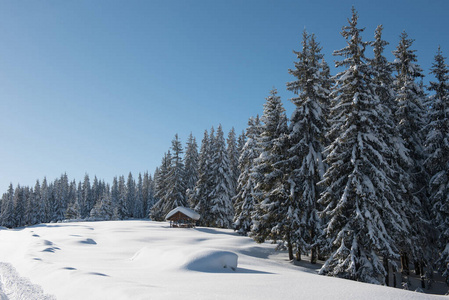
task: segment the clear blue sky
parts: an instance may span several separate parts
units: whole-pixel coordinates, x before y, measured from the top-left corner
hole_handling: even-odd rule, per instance
[[[325,58],[332,67],[334,60],[332,51],[344,47],[346,41],[340,36],[341,26],[346,25],[353,4],[359,12],[359,24],[366,28],[363,38],[370,41],[378,24],[384,24],[384,38],[391,43],[387,50],[389,58],[399,39],[400,33],[405,29],[414,40],[420,65],[428,72],[438,46],[449,56],[449,1],[442,0],[422,1],[256,1],[204,0],[139,1],[85,0],[72,1],[0,0],[0,193],[6,191],[9,183],[34,186],[35,180],[45,177],[52,181],[66,171],[70,179],[82,180],[85,172],[111,183],[113,176],[148,171],[152,173],[171,144],[172,139],[177,132],[184,144],[191,131],[200,143],[204,130],[221,123],[226,134],[233,125],[238,133],[245,129],[249,117],[263,112],[262,106],[272,86],[278,89],[289,115],[294,110],[289,100],[293,95],[285,90],[285,83],[294,79],[287,72],[296,58],[291,51],[300,49],[301,34],[304,28],[315,34],[323,47]]]

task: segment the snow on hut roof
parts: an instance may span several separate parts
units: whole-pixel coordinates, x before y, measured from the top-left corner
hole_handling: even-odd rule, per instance
[[[185,215],[194,220],[198,220],[200,219],[200,215],[196,212],[190,209],[185,207],[179,206],[169,212],[165,218],[166,220],[178,212],[179,212]]]

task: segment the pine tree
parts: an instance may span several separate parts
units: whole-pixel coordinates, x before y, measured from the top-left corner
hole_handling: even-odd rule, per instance
[[[119,189],[118,180],[116,176],[113,179],[113,183],[112,183],[110,195],[113,214],[112,218],[116,218],[118,217],[114,214],[119,210],[117,209],[118,205],[120,196]]]
[[[327,135],[337,137],[326,150],[327,155],[326,160],[329,166],[322,182],[325,189],[319,202],[325,207],[321,214],[326,221],[324,231],[330,242],[331,254],[321,269],[320,273],[359,281],[382,284],[385,280],[386,272],[379,256],[398,257],[398,237],[407,234],[405,222],[402,216],[397,210],[396,190],[394,184],[395,169],[390,166],[391,150],[388,143],[388,133],[384,131],[385,121],[381,117],[382,105],[375,93],[376,87],[372,80],[372,71],[364,54],[367,43],[362,41],[361,34],[363,30],[357,27],[358,19],[357,13],[353,7],[349,25],[343,27],[341,35],[347,40],[347,46],[340,50],[335,51],[334,55],[344,57],[342,61],[336,62],[336,67],[344,66],[348,68],[336,75],[336,89],[332,92],[331,127]]]
[[[169,212],[175,208],[179,206],[187,207],[186,190],[184,181],[185,177],[184,172],[184,165],[182,157],[183,151],[182,145],[179,139],[177,133],[172,141],[172,156],[170,162],[170,167],[167,176],[166,181],[167,183],[165,197],[163,207],[163,215],[165,216]]]
[[[34,190],[35,208],[35,212],[36,224],[39,224],[44,222],[45,218],[45,204],[41,196],[41,188],[39,180],[36,180],[36,185],[35,183]]]
[[[210,138],[206,129],[202,140],[198,163],[198,180],[193,191],[190,195],[189,202],[190,207],[191,207],[200,214],[201,218],[199,221],[202,226],[210,226],[209,222],[212,222],[209,218],[210,204],[210,197],[212,181],[211,180],[211,151]]]
[[[18,184],[14,191],[13,206],[13,227],[20,227],[25,225],[24,219],[25,215],[25,207],[26,203],[25,198],[24,189]]]
[[[209,217],[211,220],[210,226],[222,228],[232,228],[232,221],[234,213],[233,211],[232,198],[234,192],[232,191],[233,185],[231,178],[231,173],[222,127],[218,125],[217,132],[212,145],[211,152],[213,154],[212,158],[211,171],[212,189],[210,193],[210,206]]]
[[[90,179],[88,174],[86,173],[84,177],[84,179],[82,187],[82,192],[81,213],[81,218],[83,219],[87,217],[90,213],[90,211],[93,207],[94,204],[91,190]]]
[[[287,179],[289,173],[287,159],[287,139],[288,131],[287,118],[279,96],[277,96],[277,92],[274,88],[266,99],[264,106],[264,112],[261,118],[263,124],[261,129],[261,133],[257,141],[258,146],[261,150],[260,156],[255,160],[251,175],[256,184],[254,194],[256,200],[255,209],[252,218],[253,223],[250,235],[258,242],[263,242],[267,239],[286,242],[289,253],[289,259],[293,260],[293,253],[292,234],[294,230],[291,226],[294,220],[288,219],[288,214],[295,205],[291,201]]]
[[[7,193],[4,194],[2,198],[1,213],[0,217],[1,223],[1,225],[6,227],[8,228],[12,228],[15,226],[14,217],[14,189],[12,183],[9,186]]]
[[[403,197],[404,203],[404,211],[412,227],[411,238],[407,237],[403,240],[401,247],[402,255],[402,268],[404,273],[408,274],[408,256],[411,255],[412,259],[419,263],[425,259],[424,255],[426,244],[426,237],[428,236],[425,223],[428,218],[428,204],[425,191],[427,176],[423,166],[424,155],[423,142],[423,133],[422,129],[425,123],[424,121],[423,98],[424,93],[421,87],[415,80],[419,79],[423,77],[422,69],[416,64],[417,60],[416,51],[411,49],[414,40],[408,38],[407,33],[403,32],[400,37],[400,41],[396,49],[393,53],[396,58],[393,64],[397,70],[396,78],[394,83],[395,87],[397,108],[395,112],[395,116],[397,124],[397,129],[404,143],[404,152],[408,152],[409,160],[408,164],[401,165],[407,175],[402,181],[406,191]]]
[[[429,89],[435,93],[430,97],[429,105],[428,124],[425,129],[426,134],[425,145],[426,159],[424,164],[430,177],[429,184],[429,199],[432,206],[433,220],[433,224],[439,231],[438,243],[440,254],[437,265],[447,280],[449,277],[449,199],[449,180],[448,175],[449,163],[449,70],[440,47],[439,47],[430,73],[435,76],[436,81],[430,83]]]
[[[240,174],[237,184],[236,196],[233,198],[235,215],[234,218],[234,228],[239,234],[246,235],[251,230],[252,220],[252,215],[255,203],[254,195],[253,197],[255,184],[251,176],[251,171],[254,165],[253,162],[260,154],[260,149],[258,148],[257,139],[261,133],[261,124],[258,116],[255,118],[251,117],[248,122],[248,126],[246,130],[246,140],[245,144],[242,148],[240,157],[239,158],[239,166]]]
[[[304,30],[303,37],[303,50],[295,53],[299,61],[295,63],[295,69],[288,72],[298,79],[288,83],[286,88],[299,96],[290,100],[297,106],[291,118],[289,130],[289,139],[290,147],[288,151],[289,163],[292,170],[289,179],[292,202],[295,203],[295,210],[289,211],[289,218],[296,221],[293,227],[297,229],[293,234],[292,239],[299,253],[307,253],[312,250],[311,262],[316,264],[317,256],[316,246],[321,230],[321,226],[317,211],[317,202],[320,192],[318,185],[325,171],[322,154],[324,147],[325,136],[327,124],[322,107],[328,103],[329,91],[324,88],[327,79],[323,72],[321,49],[315,39],[314,35],[310,35]]]
[[[164,210],[164,205],[166,197],[166,193],[168,188],[168,180],[167,180],[171,165],[171,154],[169,150],[168,152],[164,154],[160,168],[155,173],[155,200],[156,202],[151,209],[150,214],[150,219],[157,221],[161,221],[165,219]]]
[[[198,147],[195,139],[191,132],[188,139],[184,160],[184,164],[185,168],[184,177],[185,175],[184,181],[186,190],[192,192],[195,186],[198,179],[198,162],[199,158],[198,153]],[[186,199],[190,196],[186,194]]]
[[[118,187],[117,192],[117,196],[118,196],[116,205],[113,212],[113,218],[115,219],[122,220],[127,218],[129,214],[128,212],[127,201],[126,202],[127,196],[127,190],[124,176],[123,175],[119,177],[117,187]]]
[[[127,213],[124,217],[126,218],[131,217],[135,217],[134,214],[134,204],[136,196],[136,185],[131,172],[128,175],[128,177],[126,187],[126,194],[125,198],[126,203]]]
[[[231,194],[233,198],[236,195],[237,181],[240,174],[239,170],[238,165],[239,156],[240,154],[238,150],[236,136],[234,128],[233,128],[229,131],[227,139],[227,152],[229,164],[230,174],[230,178],[232,186],[231,187]]]
[[[138,179],[138,180],[136,188],[136,196],[134,206],[134,217],[137,218],[142,218],[145,216],[144,211],[144,199],[143,184],[143,180],[141,175],[139,172]]]

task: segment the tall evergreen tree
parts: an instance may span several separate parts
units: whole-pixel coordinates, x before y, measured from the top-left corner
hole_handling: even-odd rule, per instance
[[[84,177],[84,180],[82,186],[82,192],[81,213],[81,218],[85,218],[89,215],[90,211],[93,207],[94,204],[91,190],[90,179],[88,174],[86,173]]]
[[[167,181],[169,171],[171,167],[171,154],[169,150],[168,152],[164,154],[160,168],[155,173],[155,198],[156,202],[151,209],[150,214],[150,219],[157,221],[161,221],[165,219],[164,210],[164,205],[166,197],[166,192],[168,188],[168,179]]]
[[[133,214],[135,218],[144,218],[145,214],[144,213],[144,198],[143,183],[143,179],[140,173],[139,172],[138,179],[138,180],[136,188],[136,195],[134,203],[134,214]]]
[[[136,197],[136,184],[134,180],[131,172],[129,172],[126,187],[126,201],[127,213],[124,217],[135,217],[134,214],[134,205]]]
[[[428,187],[433,216],[433,224],[439,231],[438,244],[440,252],[440,256],[437,265],[447,280],[449,277],[449,184],[449,178],[448,174],[449,170],[449,70],[440,47],[439,47],[430,73],[435,76],[436,81],[431,81],[429,89],[435,93],[430,98],[429,104],[428,123],[425,129],[426,134],[425,145],[426,157],[425,166],[430,178]]]
[[[233,198],[235,215],[234,218],[234,229],[239,233],[246,236],[251,229],[252,221],[252,214],[254,209],[255,201],[253,194],[255,185],[254,181],[251,176],[252,169],[254,165],[254,161],[260,154],[260,150],[258,147],[257,140],[261,132],[261,124],[258,116],[255,118],[251,117],[248,122],[248,126],[246,130],[246,142],[241,151],[241,154],[239,158],[239,166],[240,174],[237,184],[236,196]]]
[[[397,72],[394,84],[395,85],[397,108],[395,114],[397,125],[397,129],[404,142],[405,152],[407,151],[410,159],[408,164],[401,166],[407,174],[405,185],[407,191],[404,196],[404,211],[410,223],[412,224],[410,237],[404,238],[401,248],[402,252],[402,268],[404,273],[408,274],[408,258],[410,254],[415,263],[425,260],[423,247],[426,247],[426,237],[428,236],[425,223],[428,218],[428,213],[429,205],[426,196],[426,188],[427,176],[423,166],[424,155],[423,142],[423,129],[424,123],[423,97],[424,93],[420,85],[416,80],[424,77],[422,70],[416,63],[417,61],[416,50],[411,50],[414,40],[408,38],[407,33],[403,32],[400,37],[400,41],[396,49],[393,53],[396,58],[393,64]]]
[[[314,35],[310,35],[304,30],[303,37],[303,50],[295,53],[299,61],[295,63],[295,70],[288,70],[297,80],[287,83],[287,89],[299,96],[291,99],[296,107],[291,119],[289,130],[289,139],[290,147],[288,151],[289,163],[292,170],[289,178],[291,198],[295,205],[295,210],[290,211],[290,218],[296,222],[295,226],[297,229],[292,238],[299,253],[307,253],[312,250],[311,262],[316,264],[317,256],[316,246],[321,230],[321,225],[318,217],[317,202],[320,192],[318,185],[325,171],[322,154],[324,147],[325,136],[327,125],[322,106],[328,104],[329,91],[324,88],[327,77],[323,76],[322,65],[323,55],[320,53],[321,49],[315,39]]]
[[[211,178],[211,151],[210,138],[207,130],[205,130],[201,145],[199,156],[198,165],[198,180],[193,191],[189,196],[189,203],[191,207],[201,215],[201,219],[199,221],[202,226],[209,226],[209,218],[211,185],[212,185]]]
[[[14,217],[14,189],[12,183],[9,186],[7,193],[4,194],[2,198],[1,213],[0,217],[1,223],[1,225],[9,228],[13,228],[15,226]]]
[[[233,128],[229,131],[227,139],[227,152],[229,164],[230,174],[230,178],[232,186],[231,187],[231,194],[233,198],[236,194],[237,182],[240,172],[239,173],[238,163],[240,152],[239,154],[237,143],[236,136],[234,128]]]
[[[127,218],[129,214],[128,212],[127,201],[127,189],[124,176],[122,175],[123,176],[119,176],[118,182],[117,197],[118,195],[116,206],[114,207],[113,216],[114,219],[122,220]]]
[[[260,136],[257,141],[258,146],[261,150],[261,154],[254,162],[254,166],[252,172],[252,176],[256,184],[254,194],[256,200],[255,209],[252,218],[253,223],[250,235],[258,242],[262,242],[268,239],[286,242],[289,253],[289,259],[293,259],[293,253],[292,234],[295,230],[292,226],[295,220],[289,219],[289,212],[295,211],[289,194],[290,192],[287,179],[289,173],[287,159],[287,145],[288,131],[287,118],[279,96],[278,97],[277,92],[274,88],[270,93],[270,96],[266,98],[263,115],[261,119],[263,123]]]
[[[164,216],[173,209],[179,206],[188,207],[185,193],[186,191],[184,180],[185,179],[184,170],[185,172],[184,165],[182,156],[183,152],[182,144],[179,139],[177,133],[172,141],[172,148],[171,146],[172,154],[169,170],[167,174],[167,186],[165,198],[163,208],[163,212]]]
[[[329,166],[322,182],[325,189],[319,202],[325,207],[321,214],[326,221],[324,231],[331,242],[331,254],[321,269],[319,273],[373,283],[384,283],[386,272],[379,256],[398,257],[398,238],[407,233],[405,222],[397,208],[396,190],[394,184],[395,169],[390,166],[391,150],[388,143],[388,135],[383,128],[385,124],[379,113],[383,111],[382,106],[375,93],[376,87],[372,80],[372,71],[364,54],[367,43],[362,41],[361,34],[363,30],[357,27],[358,19],[357,13],[353,7],[351,18],[348,25],[342,28],[342,35],[347,41],[347,46],[340,50],[335,51],[334,55],[344,57],[342,61],[336,62],[336,67],[343,66],[347,68],[336,76],[336,88],[332,93],[331,128],[327,135],[337,137],[326,150],[327,154],[326,161]]]
[[[198,162],[199,158],[198,153],[198,148],[195,137],[194,138],[191,132],[188,139],[184,160],[184,164],[185,168],[184,177],[185,175],[184,181],[186,190],[193,191],[194,188],[198,179]]]
[[[231,173],[225,142],[223,131],[220,124],[217,129],[217,132],[212,145],[211,152],[213,154],[212,158],[211,171],[212,189],[210,195],[210,214],[211,222],[210,227],[231,228],[233,216],[234,215],[232,202],[233,190],[233,185],[231,177]]]

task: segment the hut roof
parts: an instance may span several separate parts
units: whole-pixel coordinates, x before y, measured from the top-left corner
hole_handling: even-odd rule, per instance
[[[168,213],[165,219],[167,220],[178,212],[179,212],[194,220],[198,220],[200,219],[200,215],[196,212],[190,209],[185,207],[179,206],[172,210]]]

